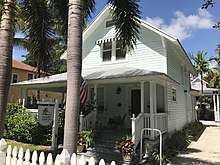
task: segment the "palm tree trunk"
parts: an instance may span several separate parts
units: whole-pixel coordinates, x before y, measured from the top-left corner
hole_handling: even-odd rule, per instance
[[[6,107],[7,105],[8,93],[10,85],[11,77],[12,54],[12,50],[13,30],[14,16],[15,4],[16,0],[4,0],[4,4],[1,21],[0,28],[0,130],[1,134],[4,128],[4,120]]]
[[[64,149],[67,149],[69,152],[71,154],[76,151],[77,140],[78,130],[78,119],[79,113],[80,97],[80,83],[81,79],[82,57],[82,0],[69,0],[69,4],[68,27],[68,31],[67,54],[67,93],[66,106],[65,115],[64,138]]]

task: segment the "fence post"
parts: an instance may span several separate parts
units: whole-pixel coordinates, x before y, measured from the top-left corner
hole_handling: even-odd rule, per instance
[[[69,152],[65,149],[64,148],[60,156],[60,165],[70,165],[70,156]]]
[[[1,139],[0,142],[0,160],[1,164],[5,165],[4,164],[6,163],[6,154],[7,144],[5,140],[3,139]]]
[[[132,123],[130,124],[132,124],[131,129],[132,127],[132,141],[136,146],[135,139],[136,139],[135,132],[135,121],[136,117],[135,119],[135,114],[133,114],[131,119]]]
[[[79,131],[82,131],[83,129],[83,118],[84,116],[82,112],[81,112],[80,116],[79,127]]]

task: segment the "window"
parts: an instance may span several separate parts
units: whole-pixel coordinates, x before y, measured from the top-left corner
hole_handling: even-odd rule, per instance
[[[109,20],[107,21],[106,22],[106,28],[107,28],[111,27],[115,25],[115,20]]]
[[[30,80],[34,78],[34,75],[30,73],[28,73],[28,80]]]
[[[106,42],[108,43],[104,43],[103,46],[103,61],[111,61],[112,53],[112,42]]]
[[[176,101],[175,102],[177,101],[176,96],[176,89],[172,89],[172,101]]]
[[[126,55],[126,50],[124,49],[122,49],[122,45],[121,42],[117,41],[116,44],[116,60],[125,59]]]
[[[17,83],[18,81],[18,75],[14,73],[12,75],[12,83]]]

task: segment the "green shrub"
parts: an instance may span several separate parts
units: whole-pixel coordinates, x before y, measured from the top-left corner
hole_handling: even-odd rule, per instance
[[[92,130],[88,129],[84,130],[82,130],[79,134],[78,145],[85,145],[86,149],[90,148],[88,147],[93,147],[94,145],[94,135]]]
[[[36,120],[35,117],[32,116],[30,112],[29,112],[24,108],[20,105],[16,104],[8,104],[6,112],[5,123],[5,128],[4,137],[10,139],[11,139],[22,142],[28,142],[28,143],[32,142],[32,136],[36,129],[38,125]]]
[[[167,139],[165,147],[163,153],[163,161],[165,164],[173,157],[177,156],[180,152],[184,150],[189,146],[192,141],[197,139],[201,132],[202,131],[204,130],[205,126],[201,125],[203,124],[199,122],[192,122],[194,123],[187,124],[183,129],[172,134],[170,138]],[[159,152],[158,150],[154,150],[154,151],[150,153],[149,158],[149,162],[153,164],[158,164],[159,160]]]

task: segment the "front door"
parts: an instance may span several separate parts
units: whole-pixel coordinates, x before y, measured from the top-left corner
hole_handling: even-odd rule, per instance
[[[131,112],[133,115],[134,113],[136,117],[138,116],[141,111],[141,93],[140,89],[132,89],[131,92]]]

